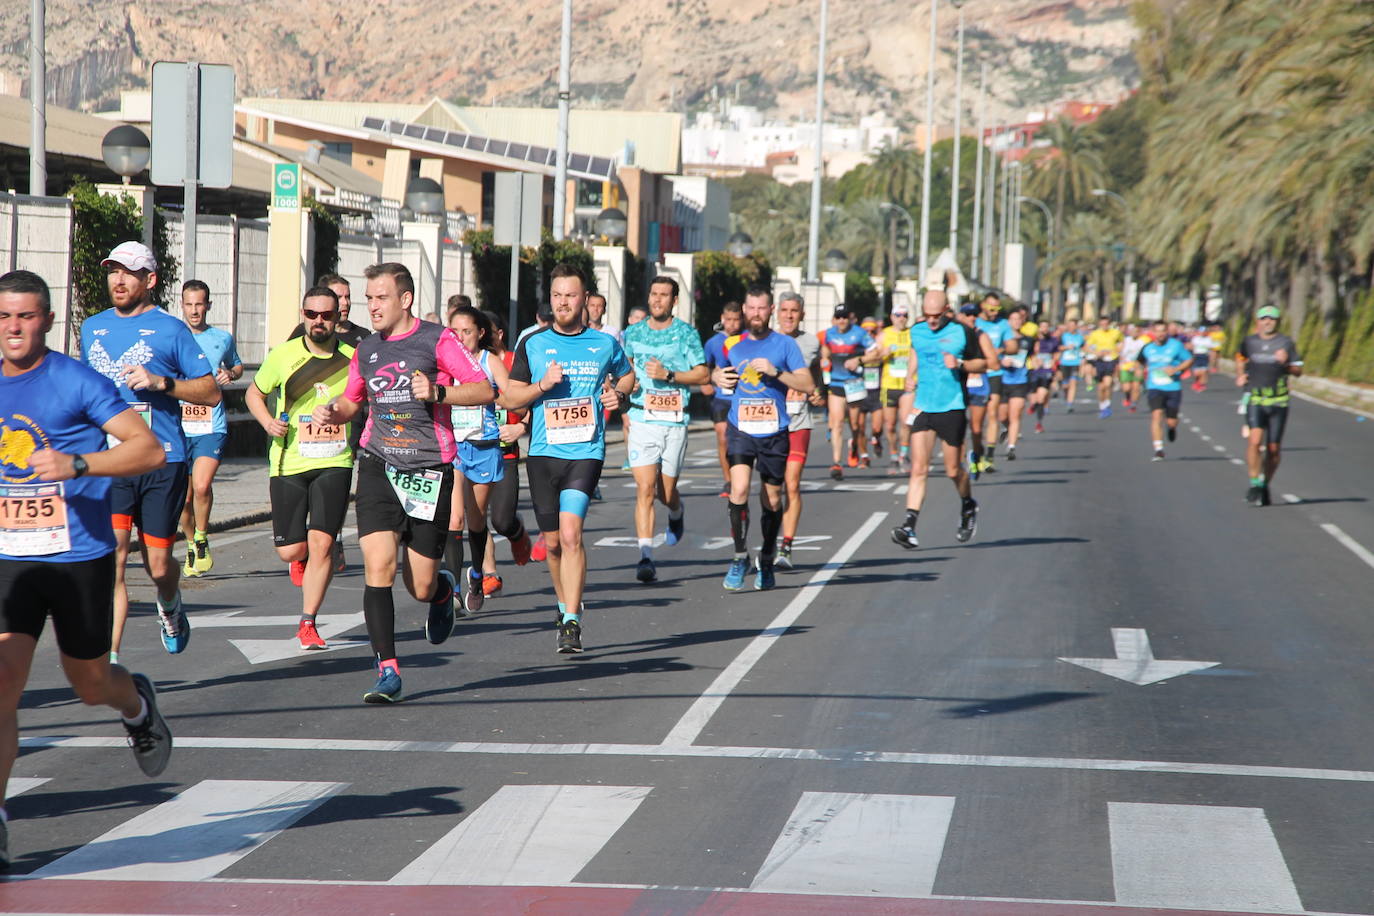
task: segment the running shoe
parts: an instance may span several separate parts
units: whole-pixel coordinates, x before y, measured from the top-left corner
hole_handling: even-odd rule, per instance
[[[718,494],[719,498],[729,499],[731,491],[729,486],[727,483],[721,490]]]
[[[135,688],[146,706],[146,715],[142,723],[137,725],[125,724],[129,744],[140,768],[146,776],[155,777],[162,773],[166,767],[172,750],[173,740],[167,724],[158,709],[155,689],[151,681],[140,672],[131,675]]]
[[[402,681],[398,673],[392,668],[388,667],[380,670],[378,678],[373,687],[364,694],[363,699],[365,703],[373,704],[394,703],[399,702],[402,698]]]
[[[182,603],[179,589],[173,604],[174,610],[168,610],[163,607],[160,597],[156,602],[161,637],[165,650],[171,654],[179,654],[188,646],[190,635],[190,625]]]
[[[984,458],[981,463],[980,469],[982,473],[995,473],[996,469],[993,461],[989,458]]]
[[[834,480],[838,481],[843,479],[843,470],[839,464],[833,464],[830,469],[830,477]]]
[[[676,520],[669,516],[665,538],[665,543],[670,546],[674,546],[681,542],[685,531],[685,507],[683,512]]]
[[[982,464],[981,460],[970,455],[968,462],[968,470],[972,480],[977,481],[981,474]]]
[[[592,500],[600,501],[604,500],[600,489],[598,484],[598,486],[594,487],[591,497]]]
[[[1044,434],[1044,427],[1042,423],[1038,422],[1035,425],[1035,434]]]
[[[870,458],[867,454],[861,455],[859,467],[864,469],[871,468],[871,463]]]
[[[499,596],[503,588],[503,580],[501,576],[496,574],[488,574],[484,573],[482,579],[482,590],[484,597],[489,599]]]
[[[1007,427],[1003,426],[999,432],[997,444],[1003,444],[1007,442],[1009,431]]]
[[[530,560],[537,562],[545,562],[547,554],[547,547],[542,532],[538,537],[533,539],[530,551]]]
[[[214,562],[209,550],[208,540],[204,539],[197,539],[194,544],[194,548],[195,556],[194,565],[197,575],[202,575],[212,570],[214,565]]]
[[[1015,446],[1009,446],[1007,450],[1006,461],[1016,461],[1016,450]]]
[[[956,532],[956,540],[960,543],[966,543],[974,536],[977,527],[978,505],[976,501],[970,500],[961,510],[959,527]]]
[[[733,558],[723,582],[723,588],[730,591],[737,591],[742,589],[744,585],[744,578],[749,566],[748,556]]]
[[[1137,406],[1133,403],[1128,406],[1128,412],[1133,414],[1137,412]]]
[[[343,573],[347,568],[347,563],[342,542],[336,541],[333,546],[332,554],[333,564],[333,569],[335,573]]]
[[[199,576],[199,573],[196,568],[196,552],[194,548],[188,545],[187,552],[187,557],[183,567],[182,573],[184,577],[191,578]]]
[[[893,529],[892,534],[892,540],[897,544],[907,549],[916,549],[919,544],[914,528],[906,526],[902,526]]]
[[[581,627],[577,619],[573,619],[558,625],[557,654],[575,654],[583,652],[581,640]]]
[[[440,568],[438,575],[447,582],[450,595],[444,600],[430,603],[425,629],[425,636],[431,644],[438,645],[443,643],[452,633],[455,623],[455,608],[459,599],[457,585],[451,572],[444,568]]]
[[[1152,461],[1162,461],[1165,457],[1165,453],[1162,447],[1161,449],[1157,449],[1153,451]]]
[[[629,459],[627,456],[623,461],[620,469],[623,471],[628,471],[631,469]]]
[[[873,453],[876,457],[881,457],[883,452],[881,437],[877,435],[871,436],[871,446]]]
[[[653,560],[649,557],[642,557],[637,564],[636,573],[637,580],[642,583],[648,583],[653,582],[656,578],[656,568]]]
[[[302,587],[304,574],[306,565],[304,561],[291,561],[289,565],[289,575],[291,583],[297,587]]]
[[[1102,408],[1099,413],[1099,419],[1105,419],[1112,417],[1112,410],[1110,406]]]
[[[482,573],[470,566],[467,572],[465,593],[463,601],[464,616],[477,612],[482,609],[485,598],[485,591]]]
[[[1269,488],[1267,484],[1265,484],[1260,486],[1260,506],[1267,506],[1271,505],[1271,500]]]
[[[1247,489],[1246,501],[1250,506],[1259,507],[1263,505],[1262,498],[1262,487],[1252,485]]]
[[[528,531],[522,529],[521,533],[517,538],[510,540],[510,547],[513,560],[517,566],[524,566],[531,560],[533,549]]]
[[[326,642],[319,634],[314,620],[308,620],[302,619],[298,626],[297,639],[301,650],[322,650],[328,647]]]
[[[1075,408],[1073,403],[1069,402],[1066,409],[1066,413],[1075,413]]]
[[[902,463],[900,457],[896,455],[891,455],[889,461],[889,466],[887,472],[887,476],[900,476],[902,473]]]
[[[791,570],[794,568],[792,560],[792,548],[789,546],[782,546],[779,550],[774,564],[776,568],[784,570]]]
[[[753,587],[757,591],[772,590],[775,586],[774,561],[760,553]]]
[[[1176,441],[1177,437],[1177,427],[1168,427],[1166,432],[1167,440],[1172,443]]]

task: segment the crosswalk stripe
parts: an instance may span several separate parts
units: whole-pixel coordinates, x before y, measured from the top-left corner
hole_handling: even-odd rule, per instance
[[[12,798],[31,790],[49,781],[51,778],[19,777],[10,777],[6,786],[6,798]]]
[[[806,792],[802,796],[750,887],[756,891],[913,897],[931,894],[955,803],[954,797]]]
[[[237,780],[203,780],[172,799],[116,827],[86,845],[34,872],[32,877],[154,881],[193,881],[209,879],[244,857],[330,797],[348,787],[344,783]]]
[[[503,787],[462,822],[392,878],[391,885],[552,885],[569,883],[626,821],[649,793],[652,787],[622,786],[526,785]]]
[[[1285,861],[1262,808],[1126,803],[1112,803],[1108,803],[1112,861],[1117,903],[1125,905],[1276,912],[1302,912],[1302,905]]]

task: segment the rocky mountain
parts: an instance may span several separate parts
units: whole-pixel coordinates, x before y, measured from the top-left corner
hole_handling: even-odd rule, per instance
[[[192,58],[235,65],[241,94],[350,100],[422,101],[435,96],[481,105],[553,105],[556,96],[561,8],[560,0],[371,0],[353,5],[297,0],[47,0],[49,89],[55,104],[95,110],[116,100],[120,89],[146,85],[153,61]],[[779,117],[811,116],[820,0],[574,0],[573,75],[575,105],[691,112],[723,95],[756,105]],[[964,0],[966,116],[972,115],[980,62],[988,65],[990,118],[1018,117],[1025,108],[1063,98],[1114,100],[1135,83],[1129,0]],[[839,120],[883,110],[908,127],[923,119],[930,3],[892,0],[832,0],[829,5],[827,108]],[[27,76],[28,3],[14,0],[0,5],[0,34],[12,37],[0,50],[0,81],[15,91]],[[957,12],[949,0],[939,4],[938,118],[951,118]]]

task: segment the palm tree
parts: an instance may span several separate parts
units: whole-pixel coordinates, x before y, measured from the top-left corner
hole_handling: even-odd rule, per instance
[[[1089,126],[1078,125],[1064,116],[1050,122],[1043,134],[1051,146],[1035,150],[1027,159],[1033,171],[1027,187],[1037,197],[1053,197],[1055,232],[1056,239],[1066,239],[1064,214],[1066,207],[1072,204],[1083,204],[1091,199],[1091,190],[1105,184],[1106,170],[1100,152],[1100,138]],[[1056,285],[1054,307],[1057,314],[1061,306],[1060,287]]]

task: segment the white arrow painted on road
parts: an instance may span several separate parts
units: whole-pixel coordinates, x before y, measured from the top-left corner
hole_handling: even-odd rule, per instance
[[[1155,658],[1145,629],[1127,628],[1111,628],[1117,658],[1078,658],[1060,657],[1059,660],[1142,686],[1217,666],[1221,662],[1213,661],[1181,660],[1159,660]]]
[[[230,643],[236,647],[252,665],[283,660],[294,657],[367,645],[366,639],[338,639],[340,634],[364,625],[365,621],[363,613],[321,615],[317,624],[318,633],[330,644],[323,650],[302,650],[293,635],[285,639],[229,639]],[[240,616],[236,611],[226,614],[191,615],[192,628],[297,626],[300,615]]]

